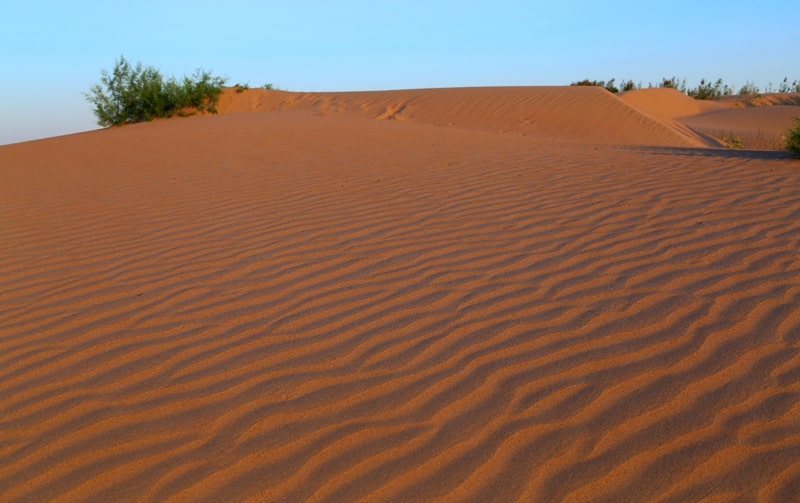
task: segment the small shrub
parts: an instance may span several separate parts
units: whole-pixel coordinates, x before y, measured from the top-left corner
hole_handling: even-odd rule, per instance
[[[226,79],[213,76],[208,72],[199,69],[190,77],[185,77],[180,83],[172,77],[166,81],[158,70],[150,66],[145,67],[140,62],[132,66],[122,55],[110,73],[102,69],[100,83],[93,85],[85,97],[93,106],[98,125],[105,127],[145,121],[176,115],[186,116],[196,112],[207,112],[216,113],[216,104]]]
[[[795,123],[794,127],[789,130],[786,135],[786,142],[785,149],[793,153],[795,157],[800,157],[800,117],[795,117],[794,119]]]
[[[605,86],[603,86],[605,89],[614,94],[619,93],[619,88],[618,88],[614,85],[615,79],[614,77],[607,82]]]
[[[274,89],[274,85],[271,83],[265,83],[262,87],[263,89],[268,90],[272,90]]]
[[[682,92],[686,92],[685,80],[681,82],[675,77],[670,78],[662,78],[662,82],[657,86],[663,88],[669,88],[678,90]]]
[[[235,85],[236,93],[241,93],[249,89],[249,83],[242,84],[238,83]]]
[[[759,88],[753,83],[748,81],[741,87],[738,93],[740,96],[751,97],[755,97],[759,95]]]
[[[725,96],[729,96],[733,94],[733,89],[723,83],[722,79],[718,79],[714,84],[705,81],[705,79],[701,79],[700,84],[697,88],[688,90],[687,94],[695,99],[704,100],[708,100]]]
[[[778,92],[783,93],[800,93],[800,81],[796,80],[790,84],[788,81],[788,77],[785,77],[778,89]]]
[[[585,79],[581,81],[571,83],[570,86],[591,86],[602,87],[612,93],[618,93],[619,89],[614,85],[615,79],[614,77],[607,82],[605,81],[601,81]]]
[[[571,83],[570,86],[597,86],[602,87],[606,84],[605,83],[604,81],[600,81],[584,79],[584,80],[576,82]]]
[[[744,145],[740,137],[735,134],[731,132],[727,132],[722,134],[721,140],[724,145],[728,148],[733,149],[743,149]]]
[[[639,85],[635,84],[632,80],[627,80],[629,81],[623,81],[621,89],[623,90],[621,91],[629,91],[641,88],[641,87],[640,83]]]

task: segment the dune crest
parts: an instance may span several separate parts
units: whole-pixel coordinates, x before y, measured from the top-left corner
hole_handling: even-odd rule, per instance
[[[657,117],[649,117],[600,87],[500,87],[427,89],[359,92],[301,93],[252,89],[239,93],[227,89],[221,98],[219,108],[221,113],[252,111],[271,111],[288,109],[309,110],[325,115],[337,113],[354,113],[370,118],[414,121],[424,124],[528,135],[549,140],[610,144],[678,146],[706,146],[696,135],[679,130]]]

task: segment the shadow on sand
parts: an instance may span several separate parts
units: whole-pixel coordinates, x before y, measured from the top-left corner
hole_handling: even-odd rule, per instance
[[[649,147],[628,147],[629,150],[648,152],[648,153],[666,155],[677,155],[695,157],[710,157],[740,159],[773,160],[785,160],[794,158],[792,153],[787,151],[763,150],[734,149],[722,148],[699,148],[677,147]]]

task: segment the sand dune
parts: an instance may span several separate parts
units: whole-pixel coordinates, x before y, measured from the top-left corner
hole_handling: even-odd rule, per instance
[[[800,107],[794,105],[797,99],[795,95],[784,93],[760,96],[756,98],[733,96],[723,100],[707,101],[694,99],[674,89],[644,89],[624,93],[619,97],[644,113],[664,121],[688,135],[695,135],[712,146],[730,146],[734,144],[741,148],[764,150],[781,150],[785,144],[785,134],[794,123],[792,119],[800,116]]]
[[[222,113],[250,111],[272,111],[282,109],[306,109],[324,115],[343,113],[354,113],[373,118],[411,121],[424,124],[528,135],[551,140],[611,144],[681,146],[702,146],[703,142],[690,132],[677,130],[671,125],[642,113],[602,88],[594,87],[498,87],[488,88],[427,89],[375,92],[317,93],[293,93],[259,90],[250,90],[244,93],[228,92],[222,97],[219,108]]]
[[[694,131],[719,139],[731,138],[740,140],[743,147],[752,149],[771,150],[778,150],[784,147],[786,134],[795,124],[793,119],[800,116],[800,107],[796,106],[776,105],[776,106],[745,108],[725,108],[682,118],[681,122],[687,125]]]
[[[624,92],[619,95],[621,100],[632,105],[643,112],[663,120],[673,120],[678,118],[727,108],[727,106],[716,101],[696,100],[675,89],[665,88],[650,88]]]
[[[606,92],[486,90],[343,94],[320,96],[260,92],[228,95],[227,114],[156,122],[0,147],[0,501],[791,501],[800,491],[800,171],[785,155],[682,147],[689,137]],[[620,129],[581,122],[611,116]],[[588,112],[568,120],[562,115],[573,106]],[[402,120],[374,120],[384,112]]]

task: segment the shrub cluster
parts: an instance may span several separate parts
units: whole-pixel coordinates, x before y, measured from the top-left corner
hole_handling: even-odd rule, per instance
[[[672,88],[697,99],[711,99],[733,95],[735,91],[734,87],[723,83],[722,78],[714,82],[702,79],[697,87],[687,88],[685,79],[681,80],[674,76],[670,78],[662,78],[662,81],[655,86],[651,83],[647,87]],[[596,86],[603,87],[613,93],[621,91],[628,91],[642,88],[641,84],[637,84],[631,80],[623,81],[618,88],[615,84],[615,79],[613,78],[608,81],[585,79],[581,81],[571,83],[572,86]],[[800,93],[800,81],[795,80],[790,83],[785,77],[776,90],[771,82],[764,91],[768,93],[776,92],[783,93]],[[742,96],[756,96],[760,94],[759,88],[751,82],[746,82],[737,93]]]
[[[687,90],[687,94],[695,99],[708,100],[725,96],[729,96],[733,94],[733,89],[724,83],[720,77],[713,85],[710,81],[706,83],[705,79],[701,79],[699,87]]]
[[[800,157],[800,117],[794,117],[795,125],[794,127],[788,131],[786,139],[786,150],[787,150],[793,153],[795,157]]]
[[[85,98],[93,105],[98,125],[105,127],[152,120],[156,118],[169,117],[176,115],[190,115],[197,112],[216,112],[216,104],[226,79],[214,76],[210,73],[199,69],[190,77],[186,76],[180,82],[174,78],[165,79],[156,68],[139,63],[132,65],[122,56],[116,63],[112,71],[102,70],[100,82],[91,87]]]
[[[608,82],[604,81],[591,80],[585,79],[581,81],[571,83],[570,86],[595,86],[604,88],[610,92],[617,93],[621,90],[615,85],[615,78],[611,78]],[[628,83],[623,83],[623,89],[624,90],[630,90],[624,88]],[[630,84],[633,85],[631,80]]]
[[[679,81],[676,76],[671,78],[662,78],[662,82],[656,87],[675,89],[685,93],[686,91],[686,83],[685,78],[683,81]],[[651,83],[649,87],[653,87]]]

